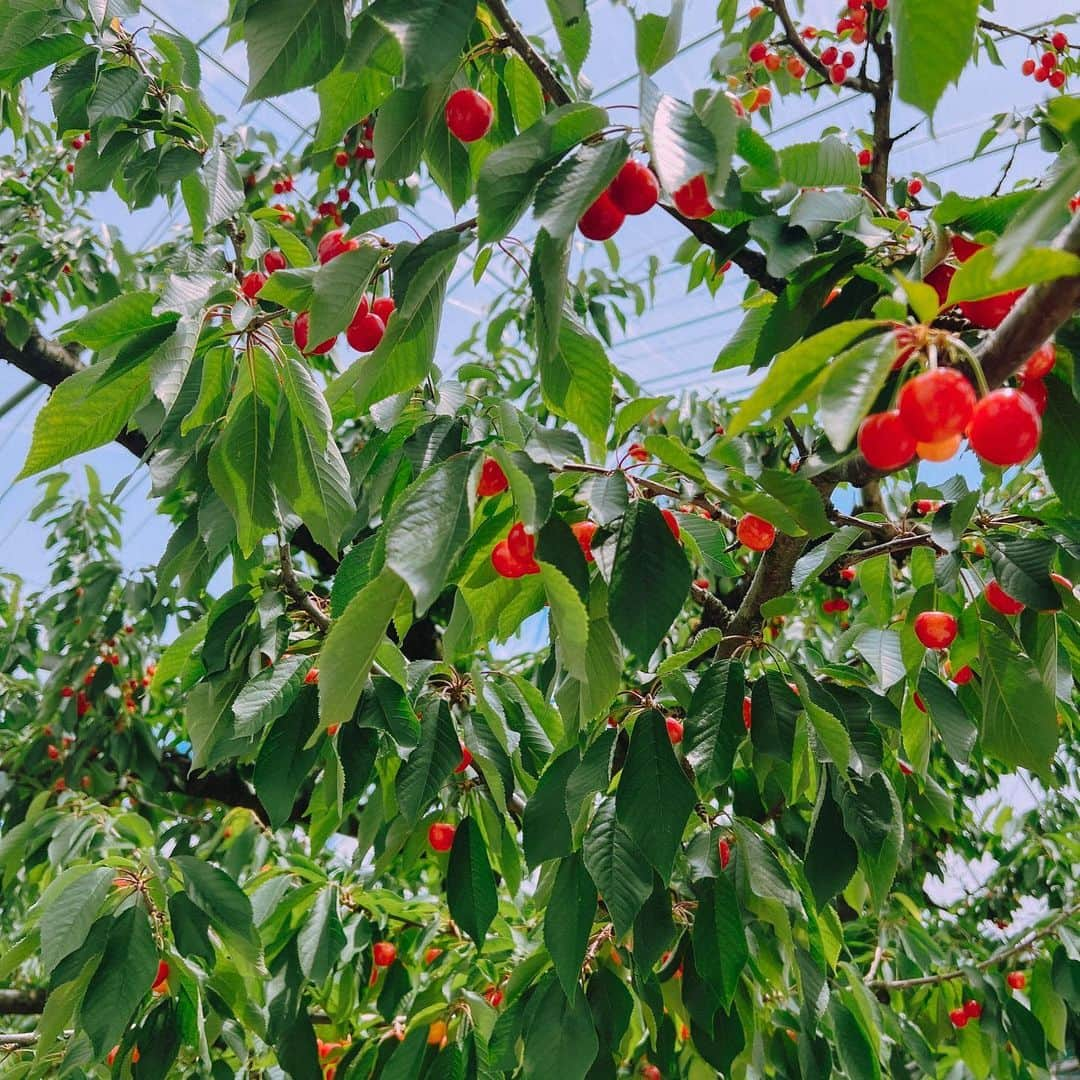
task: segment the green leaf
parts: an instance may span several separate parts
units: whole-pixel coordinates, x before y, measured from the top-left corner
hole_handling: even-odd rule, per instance
[[[879,625],[885,625],[892,616],[893,608],[892,561],[887,555],[882,555],[862,561],[858,564],[857,578],[876,621]]]
[[[486,244],[505,237],[526,209],[540,180],[564,154],[587,137],[597,133],[607,122],[607,113],[596,106],[584,103],[573,103],[552,110],[515,138],[491,153],[484,161],[480,171],[477,188],[479,227],[479,243]]]
[[[588,614],[580,596],[565,574],[555,567],[540,560],[540,574],[549,606],[561,663],[571,675],[583,681],[588,679],[587,656],[589,625]]]
[[[59,886],[57,894],[51,897],[46,893],[41,902],[46,904],[40,922],[41,960],[46,972],[50,974],[62,959],[82,946],[110,889],[114,872],[108,867],[73,867],[62,874],[50,888],[49,892]]]
[[[315,420],[297,412],[291,401],[285,400],[275,434],[272,458],[274,474],[279,490],[291,507],[302,519],[317,542],[330,552],[336,552],[340,547],[343,535],[356,513],[348,470],[336,441],[328,437],[330,430],[330,413],[320,393],[313,387],[315,394],[310,400],[318,407]],[[285,369],[296,379],[307,375],[302,365],[290,358]]]
[[[457,825],[447,867],[446,894],[451,918],[476,944],[478,951],[482,951],[488,928],[498,911],[498,899],[495,883],[483,837],[478,826],[472,817],[466,817]]]
[[[547,860],[569,854],[572,849],[571,826],[567,815],[566,792],[568,779],[580,762],[580,756],[576,746],[549,762],[541,776],[534,792],[527,802],[523,816],[523,845],[527,865],[534,867]]]
[[[345,8],[336,0],[254,0],[247,5],[244,17],[244,37],[247,47],[248,69],[248,89],[245,102],[276,96],[313,84],[334,67],[344,52],[346,41]]]
[[[461,748],[446,705],[428,708],[422,720],[420,741],[397,773],[395,788],[399,808],[406,821],[414,826],[435,800],[440,787],[449,777],[461,758]]]
[[[221,144],[214,146],[206,156],[202,172],[202,179],[205,190],[205,225],[211,227],[228,219],[242,207],[244,202],[243,184],[233,157]]]
[[[818,905],[823,906],[846,887],[858,867],[858,851],[855,843],[845,830],[840,808],[833,797],[823,771],[810,829],[804,860],[804,868],[809,885]]]
[[[677,54],[682,31],[683,11],[683,0],[673,0],[668,16],[647,13],[635,20],[635,51],[638,68],[650,75],[672,60]]]
[[[415,599],[418,613],[427,611],[441,593],[449,573],[469,538],[471,525],[469,480],[474,461],[473,454],[458,454],[428,469],[405,493],[391,512],[385,525],[386,547],[386,564],[410,589]]]
[[[100,962],[87,987],[79,1015],[79,1025],[89,1038],[95,1056],[102,1057],[109,1048],[118,1043],[138,1007],[149,994],[158,967],[158,953],[146,911],[141,905],[129,907],[111,920],[105,949]]]
[[[597,890],[587,871],[581,853],[575,852],[560,861],[545,912],[543,937],[560,982],[568,999],[574,1002],[597,905]]]
[[[249,392],[238,403],[234,401],[224,427],[211,449],[208,461],[208,473],[214,489],[228,507],[236,523],[238,543],[244,554],[250,556],[263,537],[274,530],[278,523],[277,508],[272,485],[271,448],[271,413],[266,404],[253,392]]]
[[[921,669],[918,680],[919,691],[934,724],[941,735],[950,756],[959,763],[966,764],[978,733],[976,728],[955,695],[941,679],[928,669]]]
[[[607,797],[598,807],[583,841],[583,855],[586,867],[604,903],[611,915],[617,937],[621,937],[631,929],[635,919],[652,890],[653,872],[648,862],[617,818],[615,800]]]
[[[906,673],[900,636],[895,630],[867,628],[857,635],[853,643],[855,648],[864,658],[873,670],[878,682],[883,689],[891,687],[905,677]]]
[[[328,883],[318,894],[297,935],[297,951],[301,970],[306,977],[316,984],[322,983],[338,960],[347,943],[337,911],[337,886]]]
[[[446,98],[447,85],[444,80],[426,87],[418,88],[399,88],[393,91],[380,108],[373,140],[376,179],[384,180],[403,180],[416,171],[422,157],[429,131],[440,121],[439,117]]]
[[[304,679],[312,664],[312,658],[289,654],[279,658],[275,664],[261,670],[242,689],[233,703],[233,712],[236,718],[235,730],[238,735],[249,736],[259,732],[290,709],[304,684]]]
[[[862,420],[870,410],[891,370],[897,354],[895,337],[889,332],[868,338],[841,353],[829,367],[821,386],[817,416],[834,449],[841,452],[849,447]]]
[[[393,78],[371,65],[358,70],[346,70],[340,65],[318,82],[316,89],[319,99],[319,121],[314,143],[315,149],[322,151],[337,148],[347,130],[357,123],[357,119],[369,115],[385,101],[393,89]]]
[[[837,559],[865,534],[859,526],[843,526],[822,543],[810,549],[797,560],[792,572],[792,588],[799,590],[816,579],[819,575],[835,563]]]
[[[780,172],[783,179],[800,187],[858,187],[861,183],[861,174],[855,150],[835,136],[829,135],[820,141],[786,146],[779,151]]]
[[[649,710],[640,714],[635,721],[625,764],[621,773],[616,795],[617,818],[641,851],[665,881],[669,880],[686,821],[696,801],[694,790],[676,759],[663,717],[658,711]]]
[[[963,301],[977,300],[1060,278],[1080,275],[1080,257],[1062,250],[1041,247],[1029,249],[1011,260],[1008,270],[1000,272],[998,256],[993,248],[986,247],[961,264],[949,285],[948,300],[949,305]]]
[[[170,316],[156,316],[153,310],[158,298],[156,293],[145,291],[126,292],[89,312],[63,329],[60,337],[66,342],[76,342],[89,349],[99,352],[120,344],[136,336],[141,331],[148,330],[172,320]]]
[[[650,78],[641,78],[640,119],[655,170],[664,189],[673,192],[701,173],[712,179],[718,173],[717,147],[712,132],[689,105],[660,91]]]
[[[721,873],[719,877],[703,879],[695,885],[698,904],[693,927],[694,960],[697,972],[716,990],[723,1010],[730,1009],[743,970],[749,960],[749,951],[740,906],[737,899],[732,874]]]
[[[469,149],[457,139],[445,124],[437,121],[430,124],[425,141],[424,156],[431,177],[446,196],[455,212],[468,202],[474,191],[473,174]]]
[[[553,1076],[565,1080],[584,1080],[597,1054],[599,1043],[588,1003],[584,994],[575,996],[573,1002],[568,999],[556,977],[552,975],[537,986],[527,1014],[524,1035],[523,1077],[527,1080],[550,1080]]]
[[[540,381],[545,404],[554,412],[576,424],[586,439],[595,444],[603,444],[611,416],[612,385],[614,372],[601,342],[587,331],[580,323],[568,316],[563,316],[558,330],[557,353],[540,364]]]
[[[322,342],[335,337],[347,327],[354,317],[361,299],[367,290],[375,270],[382,256],[381,250],[373,244],[363,243],[357,249],[345,252],[318,269],[312,280],[313,293],[310,309],[309,339],[313,342]]]
[[[131,120],[138,111],[149,87],[149,80],[132,66],[106,68],[100,75],[87,106],[87,116],[91,127],[104,119]]]
[[[74,455],[108,444],[122,431],[141,401],[149,391],[149,368],[144,364],[129,370],[99,386],[108,365],[99,364],[83,369],[60,383],[36,416],[30,449],[17,479],[22,479],[52,467]]]
[[[880,1080],[881,1070],[877,1055],[866,1032],[854,1013],[834,994],[829,1003],[829,1013],[835,1035],[838,1056],[843,1067],[845,1076],[855,1080]]]
[[[746,734],[742,714],[742,706],[745,693],[744,671],[740,662],[726,659],[712,664],[703,671],[686,713],[684,751],[697,776],[706,788],[716,787],[725,782],[730,775],[737,747]]]
[[[183,875],[187,894],[191,901],[207,915],[215,929],[234,956],[243,959],[255,967],[261,967],[262,946],[255,928],[250,900],[229,875],[219,868],[192,856],[177,856],[173,860]]]
[[[1064,510],[1074,517],[1080,515],[1080,405],[1063,381],[1054,376],[1045,380],[1048,391],[1048,403],[1043,419],[1043,438],[1045,446],[1053,447],[1053,452],[1042,456],[1042,463]]]
[[[588,8],[585,0],[547,0],[547,7],[568,67],[575,78],[579,75],[583,63],[589,53],[591,42],[591,24]]]
[[[630,505],[620,527],[610,580],[609,615],[612,624],[621,641],[642,663],[646,663],[668,631],[681,610],[689,589],[692,571],[685,555],[658,509],[648,500],[637,500]],[[649,567],[650,586],[646,591],[641,588],[642,567]]]
[[[384,570],[354,596],[341,616],[334,621],[323,645],[320,655],[319,699],[321,727],[346,723],[351,719],[367,679],[378,648],[385,636],[386,630],[405,588],[401,579],[388,570]]]
[[[768,410],[774,423],[781,420],[814,396],[821,384],[821,377],[834,357],[849,347],[860,337],[882,325],[874,320],[853,320],[832,326],[800,342],[776,357],[763,380],[741,407],[728,428],[727,435],[733,437],[744,432]]]
[[[1024,767],[1044,778],[1049,778],[1050,763],[1058,745],[1058,729],[1054,696],[1045,686],[1032,661],[1017,651],[1014,643],[995,623],[980,621],[980,652],[983,702],[982,745],[985,751],[997,757],[1007,765]]]
[[[273,828],[278,828],[290,819],[300,791],[319,755],[319,745],[309,745],[318,722],[317,697],[313,691],[304,694],[290,709],[274,721],[259,751],[254,770],[253,783],[260,801],[266,810]]]
[[[816,242],[839,226],[858,217],[865,206],[862,196],[842,192],[813,190],[800,193],[791,205],[789,213],[789,225],[802,227]]]
[[[582,215],[608,186],[617,174],[629,155],[629,147],[625,139],[612,139],[595,144],[582,146],[553,168],[541,181],[537,189],[534,207],[534,215],[537,225],[547,230],[550,236],[558,240],[566,240],[572,237],[578,221]]]
[[[424,87],[457,61],[466,43],[475,14],[475,3],[467,0],[377,0],[364,11],[364,16],[383,28],[398,44],[402,58],[403,74],[402,85],[406,87]]]
[[[939,19],[941,9],[935,0],[896,0],[891,7],[890,20],[895,38],[895,64],[898,95],[902,100],[931,115],[949,83],[957,81],[970,59],[975,40],[979,4],[978,0],[956,0],[950,6],[948,20]]]
[[[503,81],[510,104],[516,128],[521,131],[530,127],[540,119],[544,112],[543,92],[535,76],[524,61],[515,54],[510,54],[506,59],[503,77]]]
[[[1060,600],[1049,577],[1051,563],[1058,549],[1054,542],[1035,538],[993,536],[988,538],[986,546],[998,582],[1009,596],[1037,610],[1043,611],[1060,607]]]

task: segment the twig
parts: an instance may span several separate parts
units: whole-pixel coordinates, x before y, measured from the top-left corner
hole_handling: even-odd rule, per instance
[[[325,633],[330,628],[331,620],[317,604],[310,594],[299,583],[293,566],[289,544],[283,535],[279,535],[279,556],[282,583],[286,592],[298,605],[318,628]]]
[[[938,553],[944,553],[944,549],[934,542],[929,534],[916,533],[900,536],[875,546],[848,552],[841,560],[844,566],[852,565],[882,555],[890,555],[920,547],[926,546],[934,548]]]
[[[763,0],[764,4],[773,11],[782,25],[788,44],[808,66],[831,83],[829,69],[811,49],[806,45],[794,24],[785,0]],[[872,93],[876,86],[875,82],[861,75],[846,77],[842,85],[863,93]]]
[[[1056,935],[1060,926],[1080,911],[1080,901],[1063,909],[1041,929],[1027,932],[1015,943],[998,950],[988,958],[964,969],[957,968],[931,975],[899,980],[875,980],[866,982],[870,988],[894,991],[939,984],[949,981],[965,978],[972,967],[979,971],[985,971],[1031,948],[1037,941]]]
[[[1027,31],[1014,28],[986,19],[978,19],[978,28],[1006,36],[1015,36],[1023,38],[1034,44],[1052,44],[1050,36],[1043,34],[1033,34]]]
[[[800,466],[809,456],[809,451],[805,441],[793,420],[789,417],[785,417],[784,421],[784,425],[799,455],[798,462]]]

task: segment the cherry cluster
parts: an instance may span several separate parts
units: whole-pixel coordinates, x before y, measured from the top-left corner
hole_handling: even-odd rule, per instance
[[[1052,48],[1043,52],[1037,61],[1030,57],[1023,62],[1021,69],[1023,75],[1033,77],[1036,82],[1048,82],[1053,89],[1062,89],[1067,81],[1067,74],[1061,66],[1061,57],[1069,51],[1070,45],[1066,35],[1060,31],[1054,33],[1050,39]]]
[[[578,222],[578,228],[587,239],[601,241],[611,238],[620,228],[628,215],[635,216],[648,212],[658,202],[660,191],[659,183],[653,172],[644,164],[631,159],[623,165],[612,182],[589,207]]]

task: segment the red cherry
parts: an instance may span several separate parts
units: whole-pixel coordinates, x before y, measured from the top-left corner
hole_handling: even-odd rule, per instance
[[[759,63],[765,60],[768,50],[764,42],[759,41],[754,43],[749,47],[747,55],[751,63]]]
[[[836,46],[830,45],[821,51],[820,58],[823,65],[830,66],[836,63],[839,55],[839,51]]]
[[[684,730],[683,723],[679,720],[673,717],[667,717],[665,721],[667,731],[670,742],[674,745],[678,745],[683,739]]]
[[[1051,38],[1051,43],[1054,49],[1060,52],[1065,51],[1069,46],[1068,40],[1065,33],[1058,31],[1053,34]]]
[[[860,451],[871,466],[884,471],[891,471],[902,467],[911,461],[916,452],[916,441],[902,420],[897,410],[883,413],[872,414],[864,419],[859,429],[857,442]]]
[[[1037,66],[1034,59],[1028,58],[1023,63],[1021,68],[1023,76],[1031,76],[1035,71]]]
[[[807,68],[803,61],[797,57],[792,56],[787,59],[786,66],[788,71],[791,76],[796,79],[801,79],[805,76]]]
[[[1049,76],[1049,70],[1040,66],[1036,68],[1033,76],[1034,80],[1039,83],[1046,82]]]
[[[836,33],[839,35],[844,33],[845,31],[854,29],[855,25],[856,25],[852,18],[846,16],[839,19],[836,25]]]
[[[424,963],[428,965],[432,964],[438,957],[442,955],[443,950],[436,947],[429,947],[424,954]]]
[[[940,501],[924,499],[920,499],[915,501],[913,508],[916,514],[920,516],[935,512],[941,508],[942,504]]]
[[[940,368],[919,374],[903,386],[898,399],[898,408],[901,419],[916,440],[922,442],[936,442],[963,432],[972,416],[976,401],[975,391],[964,375],[955,369]]]
[[[319,681],[319,669],[316,667],[311,667],[305,675],[304,681],[305,685],[317,685]]]
[[[653,1064],[647,1064],[642,1069],[642,1076],[643,1080],[662,1080],[662,1074],[660,1068]]]
[[[498,462],[490,458],[486,458],[482,466],[480,480],[477,487],[477,496],[482,497],[494,496],[508,489],[508,479]]]
[[[1024,609],[1025,605],[1011,597],[1004,590],[996,581],[990,581],[985,590],[985,596],[989,605],[1000,613],[1009,616],[1016,615]]]
[[[933,442],[918,442],[916,448],[917,455],[923,460],[942,462],[949,460],[956,454],[962,441],[962,436],[958,434]]]
[[[512,557],[521,562],[526,563],[534,558],[536,540],[534,535],[526,529],[524,523],[519,521],[512,526],[508,534],[507,541],[509,550]]]
[[[969,1019],[964,1008],[960,1007],[952,1010],[948,1013],[951,1023],[958,1029],[965,1027]]]
[[[625,213],[612,198],[608,191],[604,191],[584,213],[578,223],[579,230],[586,238],[596,241],[604,241],[615,235],[625,220]]]
[[[299,350],[304,354],[308,354],[310,316],[308,312],[304,312],[297,316],[293,326],[294,340]],[[336,342],[336,337],[323,342],[311,351],[319,355],[329,352],[334,346]]]
[[[502,1003],[504,999],[503,991],[498,986],[491,986],[484,992],[484,996],[492,1008],[498,1008]]]
[[[455,825],[443,822],[435,822],[428,829],[428,841],[433,850],[440,852],[449,851],[453,844],[455,832]]]
[[[1044,377],[1053,369],[1056,361],[1056,351],[1053,342],[1047,342],[1042,345],[1026,360],[1019,373],[1021,379],[1032,379]]]
[[[910,776],[913,775],[913,771],[912,767],[901,759],[897,759],[897,763],[901,773],[906,776]]]
[[[829,70],[829,76],[830,82],[834,85],[839,85],[843,84],[847,76],[847,69],[841,64],[838,63],[831,66]]]
[[[332,724],[327,727],[327,735],[331,738],[337,734],[340,729],[340,724]]]
[[[965,1002],[963,1007],[966,1015],[969,1019],[980,1019],[983,1009],[980,1003],[972,999]]]
[[[609,195],[616,205],[627,215],[640,215],[645,213],[657,203],[660,191],[658,180],[653,172],[645,164],[631,159],[623,165],[608,189]]]
[[[694,579],[693,585],[699,589],[706,591],[708,591],[710,587],[710,583],[708,579],[703,577]]]
[[[170,971],[170,967],[167,961],[160,960],[152,988],[153,993],[160,993],[165,990]]]
[[[769,52],[765,57],[763,62],[766,69],[771,72],[777,71],[781,65],[781,58],[777,53]]]
[[[571,529],[578,543],[587,562],[591,563],[596,560],[591,548],[593,538],[598,526],[592,521],[582,521],[571,524]]]
[[[241,290],[244,296],[250,300],[254,300],[259,292],[265,284],[267,280],[267,276],[260,272],[254,271],[247,274],[243,279],[241,285]]]
[[[974,326],[985,329],[994,329],[1003,321],[1026,290],[1019,289],[976,301],[964,301],[957,304],[959,310]]]
[[[1034,378],[1020,380],[1019,390],[1032,400],[1040,416],[1045,413],[1048,402],[1048,394],[1046,386],[1042,379]]]
[[[0,303],[7,304],[11,304],[14,300],[14,294],[9,290],[3,290],[0,294]]]
[[[278,195],[283,194],[285,190],[285,186],[283,182],[279,180],[273,181],[272,189],[273,193]]]
[[[914,625],[915,634],[921,643],[928,648],[937,649],[947,648],[955,640],[958,629],[957,619],[949,613],[938,611],[923,611],[915,618]]]
[[[320,240],[317,246],[317,256],[320,264],[326,264],[347,251],[355,250],[360,246],[357,238],[345,238],[342,230],[332,230],[324,235]]]
[[[64,698],[69,698],[73,697],[75,692],[72,687],[68,686],[63,686],[60,692],[60,696]]]
[[[375,966],[380,967],[388,967],[392,965],[396,959],[397,955],[397,947],[392,943],[384,941],[374,943],[372,955]]]
[[[388,321],[390,316],[396,309],[395,302],[392,297],[387,296],[377,298],[372,302],[371,307],[372,312],[380,318],[385,325]]]
[[[46,749],[46,753],[50,760],[58,760],[60,756],[60,751],[55,745],[49,744]]]
[[[1066,589],[1067,591],[1072,592],[1074,587],[1072,582],[1067,578],[1065,576],[1055,572],[1051,572],[1049,576],[1052,581],[1062,588]]]
[[[970,666],[964,665],[951,676],[951,681],[958,685],[966,685],[973,679],[974,673]]]
[[[348,188],[342,188],[338,190],[337,195],[339,203],[346,204],[351,200],[351,193]]]
[[[915,197],[922,191],[923,185],[922,180],[915,178],[908,182],[907,187],[908,196]]]
[[[484,137],[490,129],[493,121],[493,105],[484,95],[473,89],[461,89],[450,95],[445,107],[445,118],[447,127],[454,136],[464,143],[471,143]]]
[[[841,56],[841,62],[844,68],[849,69],[855,66],[856,60],[855,53],[849,50],[845,50]]]
[[[747,514],[738,523],[736,531],[737,538],[745,547],[755,551],[765,551],[772,547],[776,536],[776,528],[764,519],[752,514]]]
[[[849,583],[855,580],[856,576],[856,569],[853,567],[842,567],[839,576],[844,582]]]
[[[918,692],[913,692],[913,700],[915,705],[921,712],[926,713],[927,711],[925,704],[923,700]]]
[[[742,704],[742,718],[745,730],[750,731],[752,726],[752,698],[748,695],[744,697]]]
[[[676,190],[671,197],[676,209],[685,217],[693,219],[705,218],[711,215],[715,209],[709,201],[706,183],[704,176],[698,175]]]
[[[1037,448],[1041,434],[1041,422],[1035,402],[1026,394],[1014,389],[997,389],[979,401],[974,411],[968,435],[972,447],[981,458],[999,466],[1017,465],[1029,459]]]
[[[334,159],[336,167],[345,168],[348,166],[350,159],[348,152],[341,150],[336,153]]]
[[[947,303],[950,284],[952,279],[956,272],[954,267],[946,263],[939,263],[924,277],[924,282],[934,288],[939,300],[939,304],[943,306]]]
[[[1057,66],[1058,62],[1058,58],[1054,52],[1050,51],[1045,51],[1040,58],[1040,64],[1044,69],[1051,70]]]
[[[649,454],[642,444],[634,442],[627,448],[627,454],[639,462],[644,462],[648,460]]]
[[[1051,87],[1055,89],[1059,89],[1063,87],[1066,81],[1066,73],[1059,69],[1051,72],[1048,77],[1048,81]]]
[[[863,169],[866,169],[870,167],[872,163],[872,154],[871,150],[864,148],[858,152],[857,158],[859,166]]]
[[[730,860],[730,844],[726,839],[720,838],[718,842],[718,853],[721,870],[725,870],[729,864]]]
[[[106,1064],[110,1067],[114,1064],[119,1052],[119,1044],[110,1049],[106,1057]]]
[[[462,755],[460,763],[455,767],[454,772],[457,774],[463,773],[473,762],[473,756],[467,747],[461,745]]]
[[[513,579],[523,576],[527,573],[527,566],[513,557],[510,552],[507,540],[504,539],[498,542],[492,550],[491,561],[494,568],[500,576]]]
[[[384,322],[372,312],[358,312],[346,331],[346,339],[349,345],[358,352],[365,353],[373,351],[380,343],[385,332]]]
[[[675,539],[679,541],[680,535],[680,528],[679,523],[673,512],[667,509],[662,509],[661,513],[671,532]]]
[[[1015,990],[1023,990],[1026,986],[1026,975],[1022,972],[1014,972],[1007,973],[1006,980],[1009,987]]]

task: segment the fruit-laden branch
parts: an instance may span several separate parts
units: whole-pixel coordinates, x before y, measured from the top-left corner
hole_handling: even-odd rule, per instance
[[[40,1014],[43,1010],[46,998],[45,991],[38,989],[23,990],[15,989],[0,989],[0,1015],[33,1015]]]
[[[723,253],[750,278],[769,291],[778,294],[785,288],[786,282],[767,273],[765,255],[743,248],[729,252],[730,244],[727,233],[706,221],[687,218],[672,207],[664,205],[663,209],[707,246]],[[546,61],[528,40],[502,0],[486,0],[486,4],[515,50],[536,77],[549,99],[557,105],[568,105],[574,100]]]
[[[787,6],[786,0],[763,0],[764,5],[772,10],[781,23],[786,40],[795,53],[813,70],[828,82],[831,82],[830,69],[805,43],[795,25]],[[848,75],[842,85],[863,93],[869,93],[875,91],[876,83],[863,75]]]
[[[84,368],[77,355],[62,344],[36,333],[31,334],[24,346],[18,347],[9,339],[0,326],[0,359],[5,360],[40,383],[54,389],[62,382]],[[292,544],[310,556],[322,575],[332,575],[337,568],[338,560],[314,540],[306,525],[301,525],[292,536]],[[140,459],[148,452],[147,439],[138,431],[124,431],[119,434],[115,441]]]
[[[870,979],[866,983],[873,990],[897,991],[939,984],[967,977],[972,968],[983,972],[993,968],[1028,950],[1038,941],[1056,935],[1063,924],[1080,912],[1080,901],[1062,909],[1043,927],[1026,933],[1016,942],[1000,949],[983,961],[931,975],[898,980]]]

